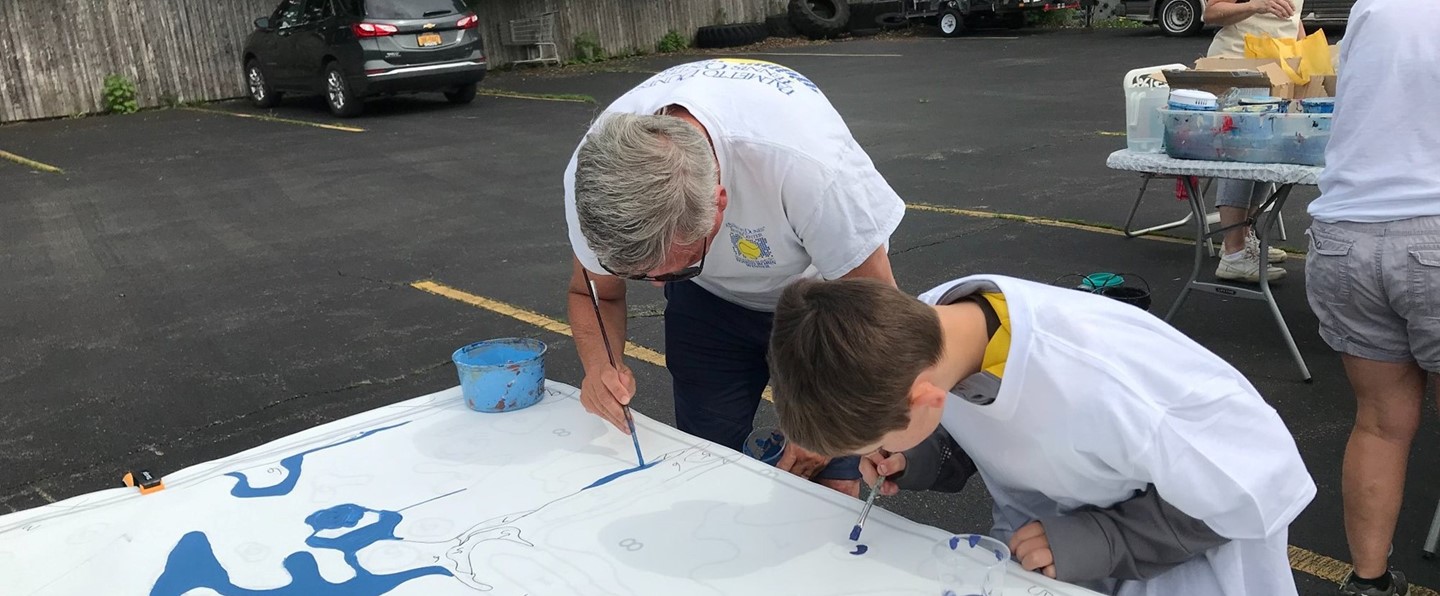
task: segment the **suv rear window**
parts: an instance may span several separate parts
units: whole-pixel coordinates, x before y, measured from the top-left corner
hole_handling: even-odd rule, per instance
[[[379,19],[415,19],[467,13],[468,9],[461,0],[365,0],[365,17]]]

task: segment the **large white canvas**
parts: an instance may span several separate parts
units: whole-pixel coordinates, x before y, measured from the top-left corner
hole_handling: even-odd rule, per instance
[[[167,476],[165,490],[142,496],[132,489],[106,490],[0,518],[0,592],[7,594],[216,594],[323,596],[327,594],[521,595],[937,594],[930,548],[949,534],[898,517],[876,506],[862,538],[869,551],[857,556],[848,535],[861,503],[636,414],[638,433],[649,466],[638,471],[630,439],[582,410],[574,388],[549,381],[544,402],[525,410],[487,415],[465,409],[458,387],[368,412]],[[1014,570],[1006,595],[1063,596],[1086,592]]]

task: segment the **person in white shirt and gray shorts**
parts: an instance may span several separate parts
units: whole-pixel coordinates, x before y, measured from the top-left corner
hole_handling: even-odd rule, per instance
[[[1427,381],[1439,388],[1440,360],[1440,120],[1426,113],[1440,97],[1440,5],[1436,0],[1360,0],[1353,8],[1341,50],[1341,66],[1331,140],[1326,149],[1326,167],[1318,182],[1322,195],[1307,209],[1313,218],[1306,267],[1307,297],[1319,320],[1321,337],[1341,355],[1357,401],[1357,414],[1345,454],[1342,483],[1345,527],[1355,571],[1342,586],[1343,595],[1400,596],[1408,590],[1403,574],[1388,569],[1388,556],[1402,501],[1409,449],[1421,418]]]

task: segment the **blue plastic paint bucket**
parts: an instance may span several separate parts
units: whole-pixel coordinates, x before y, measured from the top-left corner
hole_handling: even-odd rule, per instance
[[[463,396],[468,407],[475,411],[491,413],[513,411],[534,405],[542,399],[545,375],[544,358],[547,346],[538,340],[522,338],[500,338],[474,343],[456,350],[452,356],[458,373]]]
[[[757,429],[750,434],[742,446],[743,453],[768,465],[776,465],[783,455],[786,443],[786,438],[778,429],[771,427]]]

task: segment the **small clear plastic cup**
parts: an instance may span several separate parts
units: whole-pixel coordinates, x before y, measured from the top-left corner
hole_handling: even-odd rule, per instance
[[[942,541],[932,549],[937,565],[937,575],[941,588],[939,595],[944,596],[1002,596],[1010,553],[1007,544],[993,538],[977,534],[958,534]]]

